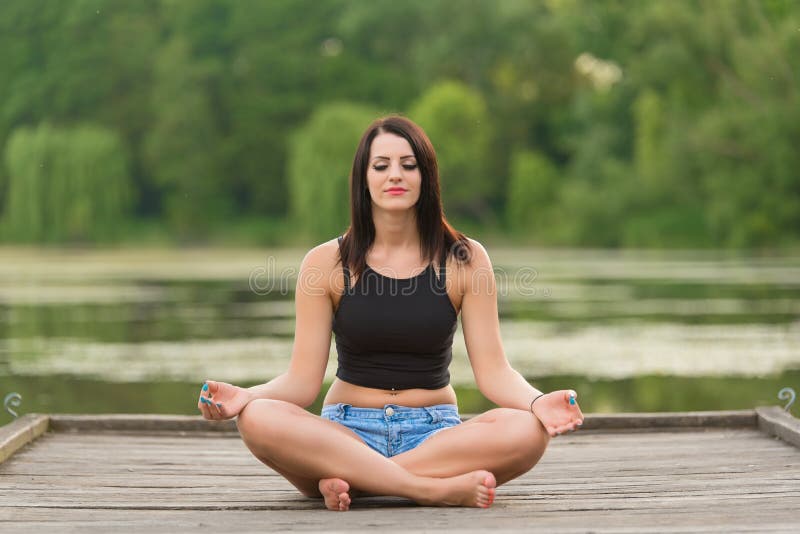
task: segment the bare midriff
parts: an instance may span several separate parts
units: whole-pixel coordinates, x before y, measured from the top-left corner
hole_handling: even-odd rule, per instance
[[[452,386],[448,385],[436,390],[420,389],[391,390],[377,389],[354,385],[336,378],[329,389],[324,400],[323,405],[343,403],[356,407],[373,408],[382,408],[389,403],[401,406],[416,407],[431,406],[441,404],[457,404],[456,394]]]

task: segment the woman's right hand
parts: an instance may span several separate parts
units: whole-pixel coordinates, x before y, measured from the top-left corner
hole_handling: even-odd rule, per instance
[[[232,418],[239,414],[244,407],[252,400],[252,393],[246,389],[227,383],[207,380],[201,390],[200,398],[198,400],[198,408],[205,419],[216,420],[222,420]]]

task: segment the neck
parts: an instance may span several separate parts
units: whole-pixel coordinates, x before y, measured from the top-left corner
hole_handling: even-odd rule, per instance
[[[417,226],[416,215],[414,209],[402,211],[387,211],[377,210],[373,205],[373,221],[375,228],[375,240],[371,249],[385,252],[401,250],[413,250],[418,251],[420,247],[420,238]]]

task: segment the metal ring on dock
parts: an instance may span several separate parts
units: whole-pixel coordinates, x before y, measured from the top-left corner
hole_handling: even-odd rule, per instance
[[[19,417],[17,413],[10,406],[16,407],[20,406],[22,398],[20,394],[13,392],[7,395],[4,399],[4,408],[15,418]]]
[[[789,387],[785,387],[779,391],[778,396],[779,400],[788,400],[788,402],[783,409],[788,412],[790,408],[795,401],[796,397],[796,393],[793,389]]]

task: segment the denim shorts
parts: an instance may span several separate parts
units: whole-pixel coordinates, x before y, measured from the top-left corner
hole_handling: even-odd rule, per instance
[[[343,403],[322,406],[321,417],[339,423],[352,430],[364,440],[368,446],[387,457],[400,454],[416,447],[438,432],[461,423],[457,406],[453,404],[442,404],[425,407],[410,407],[388,404],[381,408],[370,408],[356,407]]]

